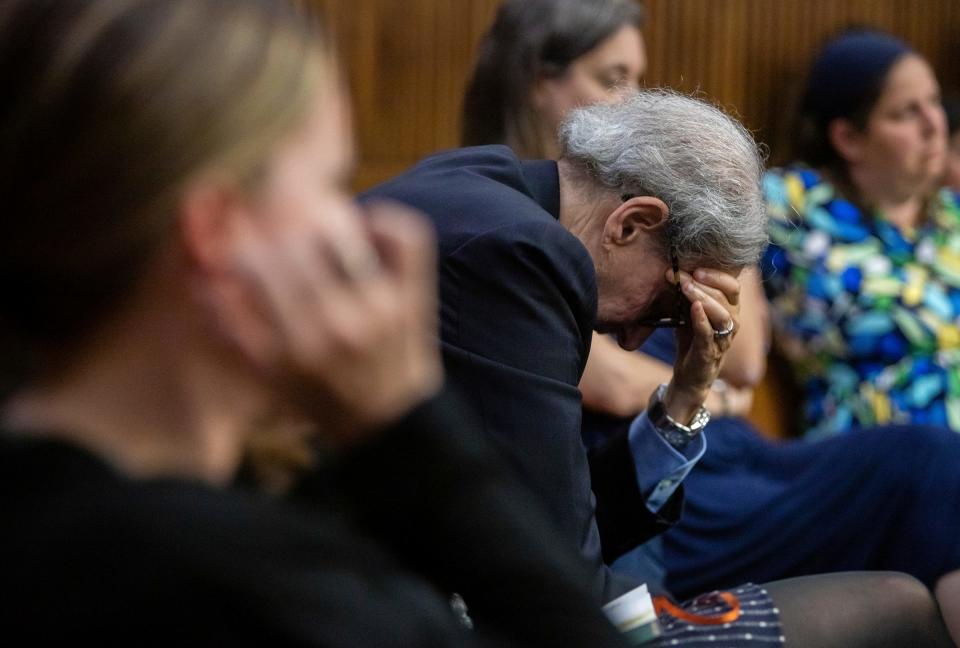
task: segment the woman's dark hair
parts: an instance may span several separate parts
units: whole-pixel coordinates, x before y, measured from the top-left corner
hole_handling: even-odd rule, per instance
[[[171,238],[180,191],[198,174],[216,169],[249,186],[277,142],[303,120],[321,87],[329,56],[316,29],[291,6],[266,0],[7,0],[0,9],[0,82],[7,98],[0,105],[0,195],[4,196],[5,216],[0,222],[0,343],[46,356],[69,346],[130,294],[152,258]],[[4,351],[0,367],[12,362]]]
[[[944,97],[942,101],[947,120],[948,133],[951,137],[960,131],[960,95],[952,93]]]
[[[846,178],[846,163],[831,144],[829,133],[830,124],[836,119],[847,119],[858,130],[865,129],[868,118],[881,94],[891,69],[904,56],[913,52],[908,45],[888,34],[874,30],[852,28],[829,40],[820,50],[810,70],[794,130],[794,155],[808,165],[828,171],[841,181]]]
[[[530,101],[532,88],[540,77],[556,78],[563,75],[571,63],[593,49],[625,25],[642,26],[644,16],[642,7],[633,0],[506,0],[500,7],[493,25],[481,42],[473,75],[465,94],[463,110],[462,143],[466,145],[506,143],[524,157],[540,157],[544,154],[539,131]]]

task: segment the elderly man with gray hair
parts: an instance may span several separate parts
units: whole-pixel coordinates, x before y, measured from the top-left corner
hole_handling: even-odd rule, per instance
[[[479,412],[486,430],[506,451],[568,536],[597,567],[596,592],[606,601],[626,588],[601,565],[669,526],[680,512],[681,496],[676,487],[705,448],[700,432],[708,417],[701,406],[737,326],[738,270],[757,261],[765,243],[765,216],[760,193],[761,159],[748,132],[715,108],[697,100],[664,91],[648,91],[612,105],[598,105],[574,111],[562,128],[563,155],[559,161],[522,162],[502,145],[462,149],[431,156],[401,176],[368,192],[365,197],[387,197],[415,206],[430,215],[439,237],[441,338],[449,377]],[[634,424],[631,434],[591,453],[592,472],[580,439],[580,401],[577,386],[589,349],[592,328],[614,334],[624,348],[636,349],[656,326],[677,326],[684,351],[671,383],[658,392],[654,406]]]
[[[679,485],[706,448],[701,431],[710,417],[702,405],[738,326],[739,271],[757,261],[766,242],[766,218],[760,191],[762,161],[755,142],[741,125],[707,103],[666,91],[643,91],[612,105],[599,105],[575,110],[561,127],[561,160],[521,161],[509,148],[495,145],[454,150],[428,157],[406,173],[364,194],[364,200],[387,198],[415,206],[430,216],[438,235],[441,338],[447,375],[479,413],[483,426],[553,516],[558,531],[591,563],[597,603],[609,601],[637,585],[605,565],[668,527],[679,517],[682,495]],[[916,645],[949,645],[936,606],[922,585],[901,574],[875,573],[805,577],[760,586],[747,584],[721,596],[700,597],[664,616],[663,646],[708,641],[728,647],[785,642],[784,633],[799,645],[845,646]],[[679,353],[670,384],[661,386],[627,433],[587,453],[581,441],[579,384],[594,329],[615,334],[622,347],[635,350],[656,327],[676,327]],[[441,569],[448,556],[435,557]]]
[[[700,431],[710,415],[701,407],[738,325],[738,270],[757,261],[765,244],[765,215],[760,190],[762,163],[754,141],[742,126],[704,102],[666,91],[645,91],[612,105],[598,105],[574,111],[561,129],[563,155],[559,161],[521,161],[504,146],[475,147],[436,154],[363,196],[395,199],[426,211],[437,229],[439,245],[441,336],[448,376],[479,412],[487,432],[505,451],[553,515],[562,530],[596,566],[595,592],[606,601],[626,588],[602,565],[675,522],[682,499],[677,487],[705,448]],[[649,412],[636,420],[629,435],[587,455],[581,444],[579,383],[594,328],[616,335],[622,347],[634,350],[657,326],[677,326],[682,352],[672,382],[658,390]]]

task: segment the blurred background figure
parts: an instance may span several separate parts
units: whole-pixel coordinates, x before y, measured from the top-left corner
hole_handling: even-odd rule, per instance
[[[506,144],[522,157],[530,159],[554,159],[558,157],[557,131],[563,118],[575,107],[616,99],[623,89],[637,89],[647,65],[642,33],[643,15],[642,6],[632,0],[583,0],[576,2],[549,0],[504,2],[478,49],[477,58],[463,101],[463,123],[462,144],[466,146],[494,143]]]
[[[822,450],[847,445],[845,470],[821,473],[820,487],[833,494],[845,489],[849,496],[837,500],[837,510],[870,521],[869,531],[831,524],[808,536],[807,548],[820,544],[848,565],[866,561],[911,572],[935,589],[955,638],[960,636],[960,552],[957,542],[960,498],[960,388],[958,384],[960,287],[954,261],[960,242],[960,208],[953,193],[940,189],[948,154],[947,122],[937,80],[928,62],[905,43],[882,32],[854,29],[827,42],[813,63],[801,107],[797,143],[798,165],[768,173],[764,182],[773,239],[765,261],[776,341],[799,376],[807,436],[814,439],[842,435],[840,443],[819,445]]]
[[[960,427],[960,396],[949,388],[948,377],[954,364],[950,350],[960,344],[953,302],[953,273],[945,252],[951,248],[957,209],[950,194],[938,191],[947,161],[947,129],[939,85],[928,63],[901,41],[879,32],[853,31],[828,42],[812,66],[799,120],[797,150],[803,166],[766,175],[765,186],[770,213],[772,245],[767,254],[775,329],[780,346],[802,374],[808,435],[821,437],[878,424],[911,422]]]

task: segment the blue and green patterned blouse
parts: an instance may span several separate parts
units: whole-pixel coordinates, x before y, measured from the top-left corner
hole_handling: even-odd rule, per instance
[[[936,197],[925,226],[907,231],[884,220],[881,215],[867,215],[837,193],[817,172],[802,168],[768,172],[764,179],[764,192],[770,218],[771,245],[762,263],[776,331],[800,351],[796,366],[804,392],[804,412],[809,436],[818,437],[886,423],[908,422],[945,425],[960,432],[960,205],[957,196],[945,190]]]

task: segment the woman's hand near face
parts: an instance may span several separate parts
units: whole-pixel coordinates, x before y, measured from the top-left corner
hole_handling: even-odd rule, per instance
[[[259,371],[282,391],[280,395],[317,422],[322,435],[334,443],[349,443],[396,419],[441,388],[442,372],[438,341],[434,241],[428,225],[417,214],[393,204],[371,207],[365,230],[349,228],[321,237],[304,236],[303,230],[291,228],[273,240],[248,245],[239,259],[245,295],[233,305],[227,332]]]
[[[671,417],[678,421],[685,422],[689,421],[706,400],[711,386],[719,375],[724,356],[739,328],[739,309],[740,283],[736,276],[719,270],[699,268],[691,275],[681,271],[677,279],[681,284],[684,296],[690,301],[690,323],[677,331],[678,351],[673,377],[663,403]],[[730,326],[734,331],[726,336],[716,336],[718,331],[729,330]],[[675,280],[670,270],[670,281]]]
[[[754,391],[750,388],[739,388],[721,381],[716,381],[709,392],[704,404],[713,417],[727,416],[732,417],[747,417],[753,404]]]

